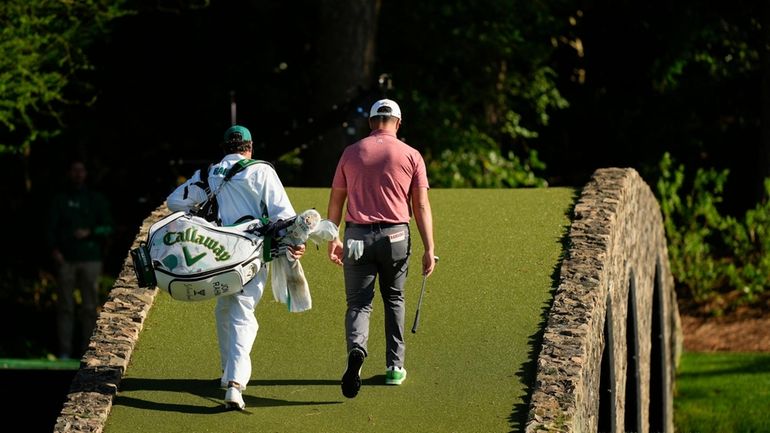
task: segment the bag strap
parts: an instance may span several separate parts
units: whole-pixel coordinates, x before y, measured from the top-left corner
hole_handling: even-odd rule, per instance
[[[247,167],[256,164],[266,164],[274,169],[274,166],[270,163],[266,161],[262,160],[242,159],[232,166],[225,176],[222,185],[220,185],[220,189],[224,183],[230,180],[233,176]],[[266,218],[268,217],[266,209],[264,208],[262,218]],[[253,216],[248,215],[248,216],[241,217],[238,221],[245,220],[243,219],[249,217],[253,219]]]
[[[225,175],[223,181],[219,186],[216,191],[213,191],[209,196],[210,199],[215,197],[224,185],[234,177],[234,175],[241,171],[247,167],[255,164],[262,163],[269,165],[270,167],[274,167],[268,162],[260,160],[242,159],[232,166]]]
[[[238,173],[249,166],[260,163],[266,164],[274,169],[273,165],[266,161],[261,160],[241,159],[230,168],[225,175],[223,181],[214,192],[212,190],[208,181],[209,173],[213,164],[209,164],[206,168],[200,170],[200,181],[193,183],[204,191],[207,196],[205,200],[194,207],[192,214],[202,216],[208,220],[212,221],[206,214],[212,213],[218,214],[218,206],[216,197],[221,189],[229,181]],[[215,222],[219,224],[218,217]],[[243,220],[246,217],[242,217],[239,221]]]
[[[208,175],[211,168],[212,164],[209,164],[205,167],[200,169],[200,181],[192,183],[205,191],[207,196],[211,195],[210,194],[210,189],[208,181]]]
[[[256,164],[260,163],[269,165],[271,168],[275,168],[269,162],[261,160],[242,159],[232,166],[225,176],[224,179],[225,182],[229,181],[233,176],[247,167]]]
[[[210,170],[213,164],[208,164],[207,166],[199,170],[199,174],[200,180],[192,184],[203,190],[206,195],[206,199],[204,201],[197,204],[191,209],[191,213],[197,216],[201,216],[208,220],[210,220],[208,215],[213,208],[215,215],[217,212],[215,195],[211,190],[208,180]],[[187,195],[187,189],[185,189],[185,199]],[[212,204],[215,206],[212,208]],[[216,219],[212,222],[216,222]]]

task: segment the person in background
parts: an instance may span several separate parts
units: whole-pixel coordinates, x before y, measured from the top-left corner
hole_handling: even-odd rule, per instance
[[[103,269],[104,243],[113,230],[113,224],[108,202],[101,193],[89,189],[86,183],[88,174],[85,164],[80,160],[74,160],[68,165],[66,189],[53,198],[49,214],[48,233],[50,252],[57,270],[58,283],[57,318],[57,333],[60,359],[68,359],[76,354],[81,355],[85,352],[95,325],[100,301],[100,289],[99,284]],[[81,298],[78,314],[80,321],[80,346],[75,348],[76,312],[75,292],[79,288]]]
[[[430,275],[435,267],[432,216],[428,193],[429,187],[424,160],[418,151],[398,139],[396,134],[401,125],[401,109],[395,101],[383,99],[374,103],[370,110],[369,125],[372,131],[370,135],[347,147],[339,160],[333,180],[328,207],[328,219],[339,226],[345,201],[348,205],[345,217],[345,246],[339,238],[329,242],[329,257],[332,262],[343,266],[347,306],[345,322],[348,356],[347,368],[342,378],[341,385],[343,396],[355,398],[361,386],[360,373],[364,360],[368,355],[367,346],[375,280],[379,276],[380,292],[384,303],[386,348],[386,385],[400,385],[406,377],[404,365],[405,346],[404,337],[404,289],[411,250],[409,223],[413,212],[424,248],[421,267],[423,275]]]
[[[232,177],[228,183],[220,189],[226,173],[234,166],[252,158],[253,144],[250,131],[243,126],[235,125],[226,130],[222,146],[225,156],[221,161],[208,167],[208,181],[211,191],[217,191],[218,215],[223,226],[250,219],[268,218],[272,222],[293,217],[295,213],[278,175],[270,164],[259,161],[247,166]],[[263,293],[268,275],[268,267],[263,265],[255,278],[245,285],[241,293],[217,298],[215,314],[222,373],[219,386],[226,388],[225,404],[228,408],[241,410],[246,407],[241,393],[246,389],[252,370],[250,353],[258,331],[258,323],[254,313]],[[167,198],[167,205],[171,211],[189,211],[207,200],[207,193],[201,186],[201,173],[197,170],[190,179],[175,189]],[[289,247],[291,258],[298,259],[305,253],[305,244]]]

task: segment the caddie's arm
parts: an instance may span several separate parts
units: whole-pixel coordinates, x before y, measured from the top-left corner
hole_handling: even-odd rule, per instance
[[[343,206],[347,197],[347,190],[343,188],[332,188],[331,190],[327,212],[327,219],[329,220],[339,227],[341,222],[342,216]],[[328,252],[330,260],[338,265],[342,265],[343,251],[343,245],[338,235],[338,237],[328,242]]]
[[[414,216],[422,241],[424,248],[424,252],[422,260],[422,271],[423,275],[430,275],[433,271],[435,264],[432,212],[428,196],[428,189],[423,187],[412,189],[411,193]]]
[[[193,184],[200,181],[200,172],[198,169],[192,177],[182,184],[177,187],[167,198],[167,205],[170,210],[174,212],[183,211],[188,211],[198,204],[204,202],[207,198],[205,191],[201,188]]]

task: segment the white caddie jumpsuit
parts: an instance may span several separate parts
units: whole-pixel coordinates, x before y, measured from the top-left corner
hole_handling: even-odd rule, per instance
[[[268,275],[267,267],[262,267],[257,276],[245,285],[242,293],[217,298],[215,313],[223,382],[236,381],[244,390],[249,380],[252,371],[250,352],[257,334],[258,324],[254,311],[263,293]],[[282,184],[275,171],[270,165],[261,163],[248,166],[239,172],[218,191],[217,198],[222,225],[230,225],[248,216],[257,219],[265,215],[272,221],[291,218],[296,215]],[[201,181],[199,170],[192,177],[173,191],[167,198],[167,207],[173,211],[188,211],[196,205],[206,200],[206,193],[194,183]],[[225,173],[236,163],[245,158],[239,154],[230,154],[209,168],[208,182],[212,191],[217,191],[223,181]]]

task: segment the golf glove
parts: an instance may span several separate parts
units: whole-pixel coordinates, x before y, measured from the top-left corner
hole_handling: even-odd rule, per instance
[[[363,240],[347,239],[346,243],[348,250],[348,256],[354,260],[358,260],[363,254],[364,246]]]

